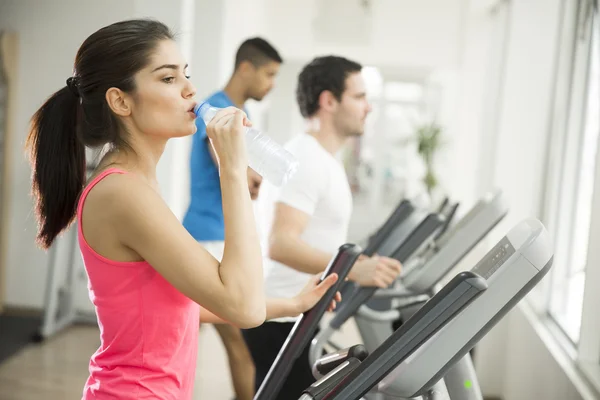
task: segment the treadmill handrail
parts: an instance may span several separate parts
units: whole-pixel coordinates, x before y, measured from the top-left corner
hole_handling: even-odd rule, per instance
[[[448,237],[452,235],[457,231],[461,229],[468,224],[484,209],[491,204],[498,202],[504,202],[504,198],[503,194],[501,190],[497,190],[496,192],[489,192],[484,195],[458,222],[441,237],[438,240],[438,245],[443,246],[446,242]]]
[[[442,201],[438,207],[437,212],[439,213],[443,213],[445,209],[448,205],[450,200],[448,196],[446,196],[443,201]]]
[[[453,221],[460,203],[456,203],[451,207],[450,211],[446,216],[445,222],[444,223],[442,227],[436,235],[434,239],[436,242],[447,232]]]
[[[378,348],[370,355],[356,368],[351,371],[330,391],[323,398],[330,400],[358,400],[399,364],[418,349],[421,344],[425,342],[442,328],[483,292],[487,289],[487,284],[484,278],[470,271],[466,271],[458,274],[409,319],[402,325]]]
[[[436,244],[436,251],[426,254],[427,258],[422,260],[421,264],[414,268],[404,268],[402,280],[404,286],[411,291],[421,292],[430,290],[460,262],[469,254],[474,247],[489,234],[508,213],[508,208],[501,194],[497,194],[487,201],[482,200],[450,230],[446,234],[439,238]]]
[[[338,279],[335,283],[312,309],[302,314],[295,324],[263,382],[253,400],[269,400],[275,398],[279,392],[291,370],[295,360],[300,356],[302,351],[309,343],[319,325],[321,319],[327,310],[336,293],[345,280],[350,270],[362,252],[359,246],[352,244],[345,244],[340,247],[337,254],[332,260],[322,275],[322,280],[332,273],[337,273]]]
[[[406,261],[415,251],[419,249],[424,242],[433,235],[443,222],[442,218],[438,214],[432,213],[425,218],[409,235],[405,241],[398,246],[392,257],[401,262]],[[363,287],[357,286],[348,300],[342,303],[330,323],[331,326],[337,329],[343,325],[351,316],[355,314],[359,307],[371,298],[378,288],[374,287]]]
[[[387,238],[395,228],[410,216],[415,210],[415,208],[409,200],[403,200],[382,226],[368,241],[368,243],[363,253],[368,256],[372,256]]]

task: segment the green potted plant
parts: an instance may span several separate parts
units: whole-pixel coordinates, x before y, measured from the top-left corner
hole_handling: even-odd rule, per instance
[[[415,137],[417,144],[417,151],[424,161],[426,168],[426,172],[423,181],[427,189],[428,194],[431,198],[433,190],[438,186],[438,181],[433,168],[434,156],[442,145],[441,135],[442,131],[441,127],[434,122],[417,127]]]

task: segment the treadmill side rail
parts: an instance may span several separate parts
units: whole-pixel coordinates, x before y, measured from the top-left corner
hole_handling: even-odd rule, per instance
[[[276,397],[288,376],[296,359],[300,356],[302,351],[309,343],[319,325],[321,319],[328,308],[336,293],[344,282],[350,270],[362,252],[361,247],[351,244],[345,244],[339,248],[338,254],[332,260],[322,275],[322,279],[333,273],[338,273],[338,280],[312,309],[303,314],[296,322],[262,384],[256,394],[253,400],[269,400]]]

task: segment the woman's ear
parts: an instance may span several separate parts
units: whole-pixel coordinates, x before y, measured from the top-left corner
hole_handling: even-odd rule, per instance
[[[107,90],[106,95],[106,100],[111,110],[117,115],[124,117],[131,115],[131,105],[128,96],[120,89],[112,87]]]

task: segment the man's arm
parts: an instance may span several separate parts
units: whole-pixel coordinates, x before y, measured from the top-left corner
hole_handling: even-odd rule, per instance
[[[315,249],[302,240],[301,236],[309,220],[309,215],[283,203],[276,203],[275,214],[270,236],[268,254],[270,258],[299,271],[311,274],[315,274],[324,271],[334,255]],[[358,283],[363,286],[387,287],[397,278],[401,271],[401,264],[396,260],[385,257],[367,257],[363,255],[356,261],[347,278]]]
[[[334,255],[326,252],[321,251],[312,247],[302,240],[301,236],[307,226],[310,216],[302,211],[283,203],[277,202],[275,208],[274,218],[269,239],[269,257],[274,260],[286,265],[299,271],[311,274],[315,274],[324,271]]]
[[[308,156],[301,152],[297,156],[301,166],[296,173],[281,190],[279,201],[275,203],[274,217],[270,230],[268,252],[270,258],[292,268],[304,273],[315,274],[323,272],[332,260],[334,254],[322,251],[311,246],[301,238],[317,206],[320,195],[328,187],[328,182],[321,168],[310,160]],[[385,287],[391,283],[400,272],[401,266],[399,262],[385,257],[363,257],[355,263],[347,278],[357,282],[363,286],[376,286]],[[339,247],[345,243],[338,243]]]

